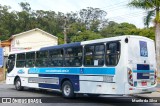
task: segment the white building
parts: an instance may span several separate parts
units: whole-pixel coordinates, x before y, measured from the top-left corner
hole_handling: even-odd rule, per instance
[[[37,49],[42,47],[53,46],[58,44],[58,39],[57,37],[42,30],[37,28],[24,32],[14,35],[11,36],[8,40],[4,41],[2,41],[1,45],[4,49],[4,56],[8,56],[8,53],[11,52],[25,50]]]
[[[4,62],[3,66],[5,67],[1,68],[0,69],[0,80],[4,79],[6,69],[5,71],[5,68],[7,59],[9,52],[19,51],[24,50],[22,51],[26,50],[37,49],[42,47],[53,46],[58,44],[58,39],[57,37],[46,32],[40,29],[37,28],[24,32],[14,35],[13,35],[7,40],[0,42],[0,47],[3,47],[4,57],[3,62],[4,60],[3,64]],[[2,70],[4,71],[1,71]]]
[[[57,45],[58,43],[58,39],[57,37],[46,32],[40,29],[36,28],[25,32],[24,32],[14,35],[12,35],[10,39],[12,39],[11,42],[10,50],[13,52],[13,51],[28,50],[38,48],[49,46]]]

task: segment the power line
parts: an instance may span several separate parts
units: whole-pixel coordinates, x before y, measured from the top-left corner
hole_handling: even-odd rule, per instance
[[[123,1],[109,6],[102,7],[101,9],[106,11],[106,12],[118,10],[126,7],[127,5],[126,1]]]
[[[145,15],[143,14],[147,12],[135,12],[133,13],[129,13],[125,14],[112,17],[108,17],[108,19],[120,18],[124,18],[122,16],[126,16],[125,19],[127,16],[127,18],[135,16],[140,15]],[[134,17],[134,18],[135,18],[136,17]]]
[[[119,2],[108,6],[102,7],[102,9],[113,8],[114,7],[123,6],[126,1],[121,1],[123,2]]]

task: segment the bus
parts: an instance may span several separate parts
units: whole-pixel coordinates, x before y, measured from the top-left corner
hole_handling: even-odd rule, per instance
[[[20,91],[25,87],[43,89],[50,89],[62,92],[63,97],[68,98],[74,98],[76,93],[83,94],[87,94],[91,96],[108,95],[125,95],[145,93],[154,92],[157,84],[156,80],[157,76],[156,65],[155,48],[154,41],[148,38],[140,36],[132,35],[126,35],[122,36],[107,38],[78,42],[47,47],[43,47],[36,50],[15,52],[9,54],[8,61],[7,76],[6,83],[15,85],[16,90]]]

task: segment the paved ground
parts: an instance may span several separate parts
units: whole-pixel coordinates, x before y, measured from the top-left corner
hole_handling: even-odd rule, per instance
[[[21,105],[28,106],[64,106],[75,106],[73,105],[80,106],[103,106],[110,105],[108,106],[123,105],[132,105],[137,106],[141,105],[148,106],[159,106],[160,104],[160,103],[138,103],[140,102],[135,103],[131,103],[132,101],[137,100],[137,101],[144,100],[149,97],[150,97],[153,99],[153,101],[155,100],[159,100],[160,98],[153,98],[152,97],[158,97],[160,96],[160,92],[155,92],[151,94],[144,94],[139,95],[136,97],[112,97],[106,96],[108,97],[94,98],[89,98],[85,96],[82,97],[80,96],[75,99],[64,99],[61,94],[61,93],[50,91],[39,90],[31,89],[26,89],[23,91],[16,91],[13,85],[7,85],[3,82],[1,82],[0,85],[0,97],[11,97],[26,98],[37,98],[37,99],[41,97],[48,97],[44,99],[46,99],[50,102],[53,102],[51,103],[33,104],[21,104],[17,103],[11,104],[4,104],[0,103],[0,106],[23,106]],[[158,86],[159,88],[159,85]],[[1,99],[3,98],[0,98]]]
[[[145,97],[159,97],[160,99],[160,84],[158,84],[156,88],[157,92],[154,92],[150,94],[140,94],[136,96]]]

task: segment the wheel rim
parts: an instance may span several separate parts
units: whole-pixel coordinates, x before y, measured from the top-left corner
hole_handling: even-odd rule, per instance
[[[16,84],[16,85],[17,90],[20,86],[20,81],[17,81]]]
[[[70,95],[71,89],[69,85],[65,85],[64,88],[64,93],[66,96]]]

